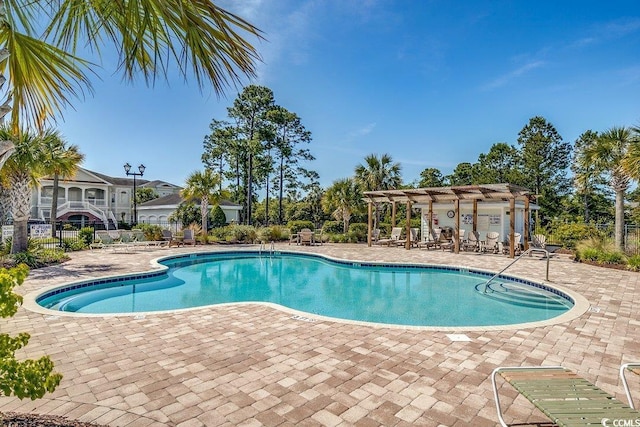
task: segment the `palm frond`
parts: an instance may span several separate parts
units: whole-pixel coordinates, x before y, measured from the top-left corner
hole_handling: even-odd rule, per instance
[[[232,83],[240,83],[240,73],[251,77],[255,76],[255,62],[260,59],[256,49],[241,36],[241,32],[263,39],[260,30],[241,18],[215,5],[209,0],[95,0],[90,2],[79,0],[60,0],[48,31],[63,48],[76,48],[80,40],[84,40],[89,47],[99,52],[101,42],[109,39],[119,54],[119,69],[130,82],[140,73],[148,84],[153,84],[158,75],[167,77],[169,66],[175,62],[181,75],[186,79],[192,71],[200,88],[204,88],[206,83],[210,82],[217,94]]]
[[[46,121],[52,118],[70,103],[69,97],[79,97],[84,94],[84,88],[93,91],[89,79],[81,68],[90,66],[91,64],[54,46],[25,34],[11,31],[1,33],[8,39],[0,41],[5,43],[11,53],[11,57],[6,64],[9,71],[9,83],[14,104],[14,111],[12,115],[12,123],[16,126],[20,122],[29,126],[34,125],[41,129]]]

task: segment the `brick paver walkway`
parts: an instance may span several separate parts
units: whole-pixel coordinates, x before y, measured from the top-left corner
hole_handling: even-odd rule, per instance
[[[573,320],[554,325],[520,329],[456,331],[472,339],[467,342],[451,341],[448,331],[362,325],[326,320],[308,322],[294,319],[290,312],[261,304],[237,304],[139,316],[69,316],[38,313],[23,306],[14,318],[0,323],[2,332],[31,332],[31,342],[21,356],[34,357],[49,354],[64,377],[59,389],[37,402],[0,397],[0,411],[36,412],[59,415],[114,426],[350,426],[495,426],[497,422],[489,377],[496,365],[561,364],[578,372],[608,392],[625,399],[616,371],[621,363],[640,359],[638,273],[581,265],[559,256],[551,259],[551,283],[582,294],[593,307]],[[224,250],[228,247],[211,246],[181,249],[165,249],[129,254],[95,250],[71,254],[73,260],[63,265],[33,271],[19,292],[27,293],[74,280],[150,269],[150,259],[174,253],[198,250]],[[503,256],[447,253],[441,251],[331,244],[304,248],[283,244],[278,249],[311,251],[345,259],[461,265],[497,271],[511,261]],[[529,426],[547,419],[507,386],[501,390],[507,420]],[[535,256],[516,263],[508,273],[544,282],[545,261]]]

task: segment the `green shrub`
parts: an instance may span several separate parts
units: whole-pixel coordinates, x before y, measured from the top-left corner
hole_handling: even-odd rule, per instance
[[[288,229],[282,226],[278,225],[273,225],[273,226],[261,228],[258,232],[259,240],[267,242],[274,241],[279,241],[288,240],[290,235]]]
[[[210,225],[212,228],[216,228],[223,227],[226,225],[226,217],[224,213],[224,212],[220,206],[216,206],[212,211],[210,215]]]
[[[360,241],[361,242],[367,240],[368,224],[364,223],[354,223],[349,225],[349,230],[348,234],[355,238],[356,242]]]
[[[230,225],[223,227],[217,228],[210,231],[209,238],[210,241],[224,241],[229,242],[252,243],[258,240],[258,232],[256,228],[252,226],[242,225]]]
[[[88,245],[85,244],[84,240],[79,239],[67,238],[63,238],[62,242],[62,246],[64,249],[64,251],[79,251],[85,249]]]
[[[142,230],[146,239],[152,241],[159,241],[163,240],[162,229],[161,225],[151,224],[139,224],[135,227]]]
[[[290,221],[287,223],[287,227],[290,231],[292,233],[297,233],[301,231],[302,229],[307,228],[311,230],[315,230],[315,226],[312,221],[296,220],[294,221]]]
[[[68,255],[65,254],[63,250],[59,249],[44,249],[37,254],[39,262],[44,265],[56,264],[70,259]]]
[[[343,233],[343,225],[342,221],[325,221],[323,225],[322,232],[325,234],[336,234]]]
[[[597,261],[602,264],[626,264],[626,258],[624,254],[620,252],[614,251],[610,252],[600,252]]]
[[[593,248],[585,248],[580,250],[576,251],[576,254],[575,259],[579,261],[581,260],[590,261],[597,261],[601,252],[599,249]]]
[[[78,233],[78,239],[84,242],[85,247],[93,243],[94,239],[94,229],[91,227],[82,227]]]
[[[632,271],[639,271],[640,269],[640,255],[634,255],[627,258],[627,268]]]
[[[575,249],[578,242],[588,239],[596,238],[595,239],[602,237],[597,228],[592,225],[581,223],[573,223],[571,224],[561,224],[551,231],[551,233],[556,241],[564,246],[563,247],[570,249]]]

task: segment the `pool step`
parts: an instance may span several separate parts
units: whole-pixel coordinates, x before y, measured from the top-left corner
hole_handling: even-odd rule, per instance
[[[486,288],[485,293],[485,283],[477,284],[476,289],[487,297],[507,303],[525,307],[540,308],[551,310],[565,310],[571,305],[569,301],[562,297],[546,290],[512,283],[492,282]]]

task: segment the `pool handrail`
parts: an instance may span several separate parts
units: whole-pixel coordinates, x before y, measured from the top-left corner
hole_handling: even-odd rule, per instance
[[[495,274],[489,279],[484,283],[484,288],[483,293],[487,293],[487,290],[490,283],[498,277],[506,270],[522,258],[525,254],[529,254],[535,252],[544,252],[546,256],[546,276],[545,280],[549,282],[549,260],[550,258],[549,253],[546,249],[540,248],[529,248],[523,252],[505,267],[497,273]]]

